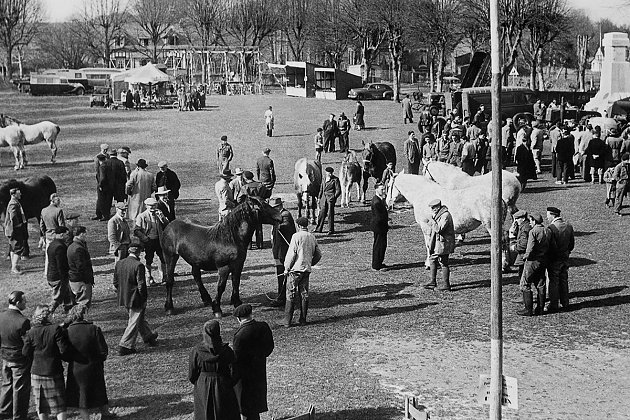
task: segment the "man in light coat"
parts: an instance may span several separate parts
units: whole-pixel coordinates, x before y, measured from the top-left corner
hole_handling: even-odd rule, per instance
[[[116,213],[108,222],[108,240],[110,244],[109,251],[110,254],[115,256],[115,261],[118,261],[127,257],[128,253],[128,247],[131,241],[131,231],[126,219],[127,209],[127,205],[122,202],[117,202],[115,206],[116,208]]]
[[[21,275],[22,272],[18,264],[21,256],[23,255],[27,247],[28,235],[28,227],[27,220],[20,202],[22,195],[19,188],[13,188],[9,191],[11,197],[6,210],[4,229],[5,236],[9,239],[9,245],[11,264],[11,273]]]
[[[273,133],[274,125],[274,118],[272,106],[269,106],[268,110],[266,110],[264,114],[266,130],[266,134],[268,137],[272,137]]]
[[[232,171],[226,168],[220,175],[220,179],[215,184],[215,191],[218,201],[218,218],[219,222],[235,207],[236,203],[231,189],[229,184],[232,177]]]
[[[56,192],[50,195],[50,204],[46,208],[42,209],[40,219],[40,230],[45,236],[45,244],[44,249],[45,257],[44,276],[46,276],[48,268],[48,255],[46,251],[50,243],[54,238],[56,228],[63,226],[66,226],[66,222],[63,210],[60,207],[61,200]]]
[[[126,184],[126,191],[128,195],[128,208],[127,215],[130,220],[135,220],[136,217],[145,210],[144,200],[150,197],[153,189],[154,177],[152,173],[146,170],[148,165],[145,159],[138,159],[136,168],[131,173],[129,179]]]
[[[454,252],[455,244],[455,234],[453,220],[451,215],[447,207],[442,205],[440,199],[435,199],[428,204],[431,209],[432,216],[429,220],[429,224],[431,229],[430,234],[428,254],[429,265],[431,278],[429,282],[424,285],[424,288],[432,290],[436,288],[442,291],[451,291],[450,278],[449,255]],[[441,266],[442,272],[441,282],[438,287],[437,278],[438,265]]]
[[[145,199],[146,210],[136,217],[135,222],[134,235],[140,239],[145,250],[145,260],[149,278],[148,285],[150,286],[162,281],[165,270],[165,264],[160,241],[163,230],[168,223],[168,220],[157,207],[157,200],[151,197]],[[160,269],[158,269],[158,282],[155,282],[152,273],[152,263],[156,253],[160,261]]]

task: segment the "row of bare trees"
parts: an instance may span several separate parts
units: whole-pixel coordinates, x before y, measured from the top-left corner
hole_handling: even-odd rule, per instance
[[[489,0],[184,0],[176,2],[169,0],[91,0],[68,23],[39,25],[42,19],[41,0],[0,0],[0,43],[3,47],[7,76],[12,77],[11,57],[17,49],[28,44],[35,38],[40,49],[59,66],[78,67],[85,63],[98,61],[110,66],[117,39],[124,34],[131,38],[147,38],[150,44],[138,46],[138,50],[154,62],[158,61],[163,44],[162,40],[174,28],[188,43],[204,47],[215,45],[237,45],[245,47],[266,47],[279,32],[286,41],[290,54],[289,59],[302,60],[308,55],[336,67],[342,66],[350,47],[359,52],[360,61],[364,68],[364,82],[369,79],[373,64],[385,52],[397,93],[400,75],[408,53],[421,48],[428,51],[431,87],[440,91],[446,65],[455,50],[461,51],[462,44],[471,52],[489,49]],[[565,0],[499,0],[505,76],[515,64],[530,71],[530,87],[545,89],[551,66],[558,68],[575,67],[581,76],[580,87],[584,87],[584,73],[596,48],[597,26],[583,13],[570,10]]]

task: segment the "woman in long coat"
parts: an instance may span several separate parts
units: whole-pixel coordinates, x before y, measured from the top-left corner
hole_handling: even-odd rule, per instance
[[[360,130],[365,128],[364,115],[364,107],[361,101],[359,100],[356,101],[357,105],[356,111],[354,115],[355,130]]]
[[[189,360],[189,380],[194,386],[194,420],[240,420],[239,406],[234,389],[233,368],[235,357],[233,350],[221,340],[219,321],[213,320],[204,324],[202,333],[203,341],[192,349]]]
[[[517,167],[517,177],[521,185],[521,190],[524,190],[529,179],[537,179],[535,163],[531,150],[529,147],[529,141],[525,143],[523,143],[516,148],[515,156],[515,160]]]
[[[137,216],[145,210],[144,200],[150,197],[152,192],[154,175],[146,170],[147,164],[144,159],[138,159],[137,166],[131,173],[129,179],[126,184],[126,191],[128,195],[128,212],[127,217],[131,220],[135,220]]]
[[[93,323],[83,320],[88,308],[84,305],[77,305],[72,308],[66,321],[70,323],[67,328],[68,339],[73,348],[73,357],[68,366],[68,370],[66,387],[67,403],[68,407],[78,408],[82,420],[90,420],[90,409],[99,409],[102,420],[115,417],[109,412],[108,400],[104,375],[104,362],[108,355],[108,348],[101,329]]]

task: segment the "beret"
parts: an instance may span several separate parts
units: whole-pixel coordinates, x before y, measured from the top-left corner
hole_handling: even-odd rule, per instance
[[[553,214],[560,215],[561,211],[556,207],[550,206],[545,209],[549,212]]]
[[[240,318],[244,318],[252,314],[252,306],[249,304],[241,304],[241,305],[237,307],[234,311],[234,316]]]

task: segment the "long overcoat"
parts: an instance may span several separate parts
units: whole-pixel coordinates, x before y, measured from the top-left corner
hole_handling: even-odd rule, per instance
[[[137,167],[132,172],[126,186],[129,197],[127,218],[133,220],[146,209],[144,202],[144,200],[150,197],[152,192],[154,177],[151,173],[144,169]]]

